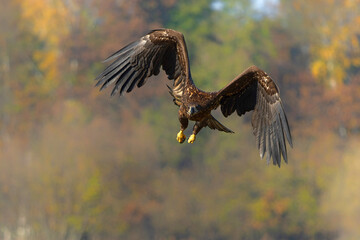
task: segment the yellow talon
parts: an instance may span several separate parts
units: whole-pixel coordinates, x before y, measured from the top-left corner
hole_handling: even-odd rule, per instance
[[[196,135],[194,134],[193,134],[189,137],[188,142],[188,143],[192,143],[190,144],[194,143],[195,139],[196,139]]]
[[[181,129],[177,135],[177,140],[179,143],[183,143],[185,141],[186,137],[183,133],[183,132]]]

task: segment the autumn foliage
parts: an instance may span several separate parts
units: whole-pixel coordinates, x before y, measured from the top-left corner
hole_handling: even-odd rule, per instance
[[[172,0],[122,1],[78,0],[72,1],[50,0],[0,0],[0,239],[278,239],[358,239],[360,235],[358,224],[360,209],[359,199],[360,81],[360,0],[268,1],[272,8],[260,9],[248,0],[213,0],[185,1]],[[179,127],[177,112],[166,87],[165,73],[149,80],[145,86],[121,97],[109,98],[109,92],[98,93],[93,80],[105,66],[101,61],[114,51],[151,30],[160,27],[169,27],[183,32],[187,41],[193,78],[199,87],[210,91],[221,88],[248,66],[255,64],[266,71],[277,82],[293,134],[294,148],[288,151],[289,164],[278,167],[269,166],[259,158],[248,115],[243,120],[235,116],[220,120],[237,134],[229,134],[207,130],[202,131],[194,145],[177,143],[175,138]]]

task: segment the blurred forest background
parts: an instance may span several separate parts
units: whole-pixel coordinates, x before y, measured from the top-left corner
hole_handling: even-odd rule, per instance
[[[35,239],[231,239],[360,239],[360,15],[360,0],[283,0],[261,1],[239,0],[128,0],[0,0],[0,239],[8,240]],[[166,87],[167,80],[165,74],[149,80],[147,85],[121,97],[109,98],[109,92],[100,93],[94,87],[94,78],[105,66],[101,61],[114,51],[158,27],[172,28],[183,32],[187,41],[194,81],[202,89],[210,91],[221,88],[247,67],[254,64],[268,72],[278,84],[293,134],[294,148],[288,150],[289,164],[283,164],[280,169],[260,160],[248,118],[241,119],[234,115],[227,119],[219,117],[220,121],[237,133],[232,135],[206,129],[200,133],[195,144],[177,144],[176,137],[179,127],[176,109]]]

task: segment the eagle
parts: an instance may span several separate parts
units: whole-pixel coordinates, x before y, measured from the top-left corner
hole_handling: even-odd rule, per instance
[[[216,109],[220,106],[221,112],[226,118],[235,112],[240,116],[247,112],[252,111],[251,123],[256,140],[256,144],[262,159],[265,155],[268,165],[272,159],[273,165],[281,165],[281,155],[287,164],[287,156],[286,139],[292,148],[292,139],[288,122],[279,93],[279,89],[270,76],[258,67],[254,66],[249,67],[223,88],[214,92],[205,92],[196,87],[191,76],[189,60],[185,39],[182,33],[171,29],[155,29],[139,39],[118,50],[107,58],[104,62],[112,62],[96,78],[96,87],[101,86],[100,91],[113,84],[111,96],[119,93],[121,96],[124,91],[131,92],[136,85],[139,89],[144,85],[149,77],[158,75],[161,67],[167,75],[168,79],[172,81],[172,86],[167,86],[175,104],[179,107],[178,116],[180,124],[180,130],[177,134],[176,138],[179,143],[183,143],[186,138],[184,131],[188,126],[189,120],[195,122],[192,133],[188,140],[189,143],[194,143],[196,136],[202,128],[207,127],[228,133],[234,132],[223,125],[211,115],[211,111]]]

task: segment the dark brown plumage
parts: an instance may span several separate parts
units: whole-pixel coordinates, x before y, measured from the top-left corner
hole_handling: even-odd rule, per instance
[[[268,164],[272,158],[274,164],[281,165],[281,154],[287,163],[287,153],[285,135],[288,142],[292,147],[292,139],[287,119],[279,95],[279,91],[273,80],[263,71],[255,66],[250,67],[240,74],[225,87],[218,92],[204,92],[197,88],[192,81],[187,50],[183,34],[170,29],[158,29],[150,32],[138,40],[128,45],[111,55],[105,62],[114,61],[96,78],[97,86],[101,86],[100,91],[111,84],[115,85],[110,95],[132,91],[135,86],[140,87],[144,85],[148,77],[159,74],[161,65],[169,79],[174,81],[172,87],[168,86],[174,102],[179,108],[180,131],[176,138],[181,144],[186,138],[183,132],[188,127],[188,120],[195,121],[193,132],[189,139],[189,143],[193,143],[198,132],[204,127],[231,133],[233,132],[224,126],[211,115],[211,111],[220,106],[222,114],[226,117],[235,112],[240,116],[249,111],[253,110],[252,117],[252,124],[257,146],[260,151],[260,158],[266,156]]]

